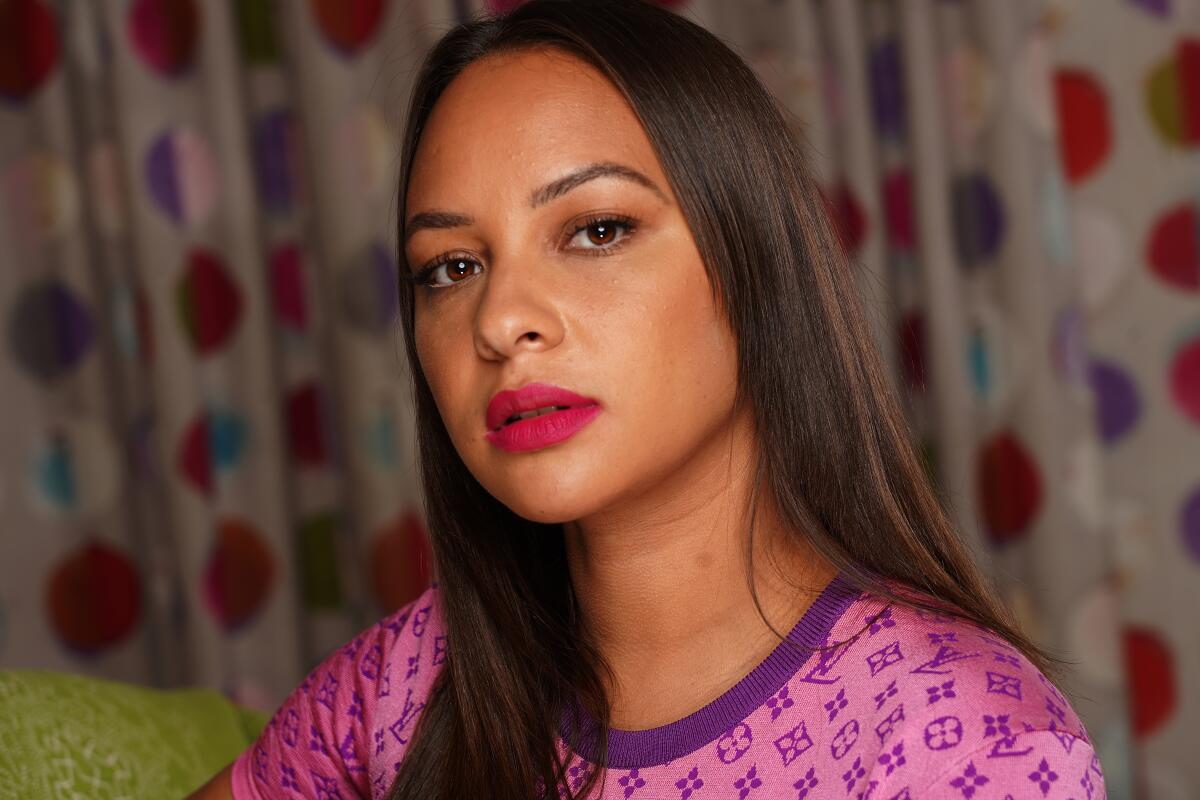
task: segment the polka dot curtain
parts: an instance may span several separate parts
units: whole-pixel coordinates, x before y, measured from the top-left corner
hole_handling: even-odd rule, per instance
[[[399,119],[410,73],[438,23],[454,19],[454,8],[375,1],[297,3],[293,14],[269,1],[118,0],[114,2],[14,0],[0,7],[0,318],[3,322],[0,499],[0,665],[76,671],[155,685],[208,684],[249,705],[271,709],[314,663],[376,618],[418,594],[428,580],[427,550],[413,460],[412,414],[399,339],[390,215]]]
[[[480,9],[479,0],[236,0],[230,4],[182,0],[11,0],[0,5],[0,377],[0,519],[0,666],[62,669],[158,685],[206,684],[270,709],[311,664],[364,625],[413,596],[428,579],[404,364],[399,353],[391,233],[399,115],[417,59],[443,25]],[[1200,28],[1200,0],[664,0],[664,4],[714,30],[746,57],[801,131],[929,471],[970,545],[1030,634],[1075,664],[1069,690],[1098,745],[1112,796],[1179,800],[1200,796],[1200,770],[1188,732],[1200,723],[1200,643],[1192,616],[1200,601]],[[489,0],[497,12],[520,4]]]

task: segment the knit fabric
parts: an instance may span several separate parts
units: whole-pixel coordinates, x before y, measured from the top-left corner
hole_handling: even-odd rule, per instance
[[[1101,767],[1082,723],[1062,693],[1016,649],[989,630],[951,616],[915,610],[852,589],[840,574],[827,586],[784,641],[764,661],[715,701],[676,722],[644,731],[609,730],[603,797],[623,800],[733,798],[740,800],[799,800],[823,798],[866,800],[1019,800],[1023,798],[1093,800],[1106,797]],[[447,655],[436,585],[326,658],[286,699],[256,741],[233,764],[234,798],[310,797],[325,800],[385,797],[401,764],[437,672]],[[565,780],[577,789],[596,767],[596,721],[576,706],[562,711],[560,752],[573,718],[584,730]]]

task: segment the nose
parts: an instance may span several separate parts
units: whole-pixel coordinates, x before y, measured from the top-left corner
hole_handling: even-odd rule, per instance
[[[537,352],[551,349],[561,343],[564,328],[554,296],[551,282],[540,276],[537,266],[529,262],[508,261],[501,263],[494,260],[484,279],[484,285],[476,311],[473,336],[477,353],[486,360],[498,361],[512,358],[523,352]]]

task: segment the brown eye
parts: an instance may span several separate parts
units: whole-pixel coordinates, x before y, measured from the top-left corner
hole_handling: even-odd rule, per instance
[[[613,238],[615,234],[615,226],[609,221],[600,221],[587,226],[588,238],[593,244],[600,245],[608,244]]]
[[[465,281],[479,272],[480,265],[471,259],[459,256],[449,256],[435,262],[427,267],[414,277],[413,282],[435,288],[442,288]]]
[[[632,219],[618,217],[601,217],[584,221],[575,228],[571,241],[576,249],[588,255],[602,255],[621,247],[626,239],[634,232],[635,225]]]

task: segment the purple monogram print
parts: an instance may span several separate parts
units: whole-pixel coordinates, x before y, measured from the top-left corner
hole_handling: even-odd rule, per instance
[[[886,628],[890,628],[894,627],[896,623],[892,617],[892,610],[890,605],[873,618],[869,630],[869,635],[873,635]]]
[[[885,770],[885,777],[890,776],[892,772],[904,765],[907,761],[903,753],[904,749],[904,741],[900,741],[890,749],[892,750],[882,752],[877,759],[877,763],[884,766]]]
[[[417,611],[413,616],[412,629],[413,636],[419,638],[423,636],[426,626],[428,622],[432,606],[425,606]]]
[[[377,679],[382,660],[382,650],[381,645],[376,644],[367,650],[360,666],[360,674],[370,682]]]
[[[692,767],[685,777],[681,778],[675,782],[676,788],[681,789],[680,800],[685,800],[689,797],[696,791],[703,787],[704,781],[699,776],[699,771],[698,767]]]
[[[944,716],[933,720],[926,727],[924,733],[924,741],[927,747],[932,750],[940,750],[952,748],[958,745],[962,739],[963,733],[963,728],[959,719],[954,716]]]
[[[866,774],[866,770],[862,765],[861,757],[856,757],[853,763],[843,774],[842,778],[846,783],[846,793],[849,793],[857,782],[860,779]]]
[[[423,701],[419,703],[415,703],[412,698],[412,688],[406,689],[406,696],[400,717],[388,728],[399,744],[407,744],[409,740],[401,735],[414,719],[417,713],[424,708],[425,704]]]
[[[975,793],[977,788],[990,782],[987,776],[977,771],[973,761],[969,761],[961,774],[951,780],[950,785],[961,793],[964,798],[971,798]]]
[[[1051,769],[1046,759],[1042,758],[1037,767],[1037,769],[1029,773],[1028,778],[1031,782],[1035,783],[1040,790],[1043,796],[1047,795],[1053,783],[1058,781],[1059,777],[1057,773]]]
[[[618,785],[623,789],[623,798],[629,798],[639,789],[643,788],[646,784],[645,780],[639,776],[639,770],[635,768],[618,779]]]
[[[741,758],[751,747],[753,740],[752,731],[749,725],[740,723],[724,735],[717,743],[717,756],[723,763],[730,764]]]
[[[332,673],[326,673],[316,696],[317,702],[326,707],[330,711],[334,711],[334,700],[339,681]]]
[[[434,641],[434,649],[431,663],[435,666],[440,665],[445,661],[447,649],[447,637],[444,635],[437,635]]]
[[[957,696],[954,690],[954,678],[937,685],[930,687],[926,687],[927,699],[928,704],[931,705],[945,698],[952,698]]]
[[[284,744],[290,748],[294,748],[299,740],[300,736],[300,718],[298,712],[293,708],[288,708],[284,717],[281,732],[281,738]]]
[[[833,738],[831,745],[831,753],[834,759],[840,760],[843,757],[853,748],[858,739],[859,733],[859,724],[857,720],[849,720],[838,732]]]
[[[997,735],[1010,736],[1011,731],[1008,724],[1009,718],[1008,714],[995,715],[983,714],[982,719],[984,727],[984,736],[989,738]]]
[[[885,668],[904,659],[898,640],[893,642],[881,649],[867,656],[866,662],[870,668],[870,673],[872,678]]]
[[[987,692],[1001,694],[1009,696],[1018,700],[1022,699],[1021,692],[1021,683],[1019,678],[999,673],[989,671],[986,672],[987,682]]]
[[[813,742],[806,729],[805,723],[801,721],[798,725],[774,740],[774,744],[781,757],[784,766],[791,764],[796,758],[813,746]]]
[[[762,786],[762,781],[757,774],[757,765],[752,765],[744,776],[740,777],[733,782],[733,787],[739,790],[738,796],[739,800],[744,800],[754,790]]]
[[[905,719],[903,704],[900,704],[894,709],[875,727],[875,731],[879,739],[881,745],[886,744],[887,740],[895,729],[898,724]]]
[[[1016,649],[985,629],[946,615],[920,615],[907,606],[854,590],[817,601],[790,635],[805,647],[777,649],[722,696],[676,722],[646,730],[613,730],[608,738],[608,768],[602,771],[587,735],[572,748],[562,736],[554,744],[563,769],[558,785],[534,792],[533,798],[577,795],[589,780],[606,796],[624,800],[775,800],[910,800],[950,798],[977,800],[1035,797],[1041,800],[1103,800],[1105,792],[1100,765],[1085,729],[1065,696]],[[234,763],[235,796],[384,800],[420,727],[418,723],[447,660],[448,637],[433,587],[418,599],[330,653],[285,700],[254,743]]]
[[[300,786],[295,768],[282,763],[280,766],[280,788],[286,790],[299,790]]]
[[[846,707],[849,701],[846,699],[845,690],[843,688],[838,690],[837,695],[833,698],[825,703],[824,707],[828,713],[828,721],[831,722],[835,719],[840,710]]]
[[[771,710],[771,721],[776,720],[784,710],[793,706],[794,702],[789,696],[789,690],[786,685],[766,701],[766,706]]]
[[[810,767],[805,774],[793,784],[793,788],[798,789],[797,800],[805,800],[811,790],[819,784],[819,780],[815,773],[815,768]]]
[[[896,681],[892,680],[884,690],[874,695],[875,709],[880,710],[888,699],[896,695],[898,691]]]
[[[267,774],[268,756],[265,750],[260,746],[254,747],[254,762],[253,769],[255,777],[259,780],[265,783],[267,782]]]

